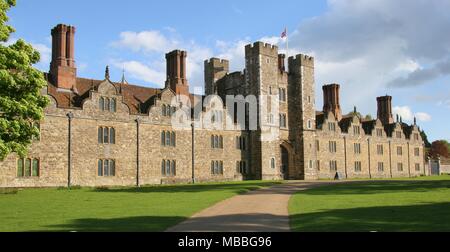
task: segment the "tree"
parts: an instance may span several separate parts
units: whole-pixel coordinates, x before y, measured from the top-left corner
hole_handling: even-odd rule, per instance
[[[435,157],[439,156],[446,157],[446,158],[450,157],[449,149],[448,146],[448,142],[441,140],[437,140],[439,141],[435,141],[431,144],[431,148],[430,153],[433,157],[437,158]]]
[[[431,148],[431,143],[430,143],[426,134],[424,131],[425,130],[422,130],[420,131],[421,137],[423,140],[426,148]]]
[[[22,157],[26,155],[28,147],[32,142],[33,137],[39,137],[39,128],[37,123],[43,118],[45,108],[50,100],[45,96],[41,95],[41,91],[47,84],[43,73],[33,67],[40,59],[40,54],[32,46],[21,39],[10,45],[5,44],[8,42],[11,33],[15,31],[12,27],[6,24],[8,20],[6,12],[17,3],[15,0],[0,0],[0,108],[0,160],[3,160],[10,152],[15,152]]]

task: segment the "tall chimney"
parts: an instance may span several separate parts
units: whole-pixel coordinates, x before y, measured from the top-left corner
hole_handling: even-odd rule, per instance
[[[385,95],[387,96],[377,97],[377,118],[384,124],[382,125],[390,124],[394,123],[394,121],[392,113],[392,98],[393,97]]]
[[[336,120],[340,121],[342,118],[342,113],[340,105],[340,97],[339,93],[340,87],[338,84],[331,84],[327,85],[323,85],[323,100],[324,104],[323,109],[324,113],[332,112],[336,119]]]
[[[75,86],[76,82],[76,72],[74,50],[74,41],[75,27],[62,24],[59,24],[51,30],[52,40],[52,60],[50,64],[50,72],[52,83],[59,88],[70,89]]]
[[[187,52],[185,51],[175,50],[166,54],[166,65],[167,63],[166,71],[167,79],[165,85],[174,91],[176,94],[189,95],[189,87],[188,82],[186,78],[186,62]]]
[[[281,72],[284,72],[285,70],[285,54],[278,54],[278,67]]]

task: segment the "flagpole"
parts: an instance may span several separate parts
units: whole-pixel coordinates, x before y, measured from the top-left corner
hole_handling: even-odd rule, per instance
[[[286,26],[286,58],[288,59],[289,58],[288,51],[289,47],[288,46],[288,41],[289,39],[288,30]]]

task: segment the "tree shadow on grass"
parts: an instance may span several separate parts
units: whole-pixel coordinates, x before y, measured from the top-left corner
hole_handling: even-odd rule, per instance
[[[67,224],[63,224],[47,226],[50,230],[61,231],[94,232],[152,232],[156,231],[185,232],[208,232],[212,231],[235,232],[272,232],[289,231],[289,224],[288,219],[284,216],[279,216],[270,214],[256,213],[240,214],[223,215],[203,217],[197,217],[189,219],[184,217],[170,216],[145,216],[104,219],[92,218],[76,219]],[[179,226],[176,224],[182,224]]]
[[[168,193],[191,192],[220,191],[230,190],[236,193],[243,193],[265,187],[279,184],[280,182],[256,182],[237,183],[227,184],[202,184],[174,185],[156,185],[137,187],[105,187],[95,188],[91,191],[96,192],[118,192],[141,193]]]
[[[172,216],[138,216],[134,217],[129,217],[106,219],[92,218],[76,219],[67,224],[62,224],[47,226],[48,230],[63,231],[92,232],[153,232],[164,231],[168,227],[172,226],[187,219],[186,217]]]
[[[307,190],[302,192],[302,194],[313,195],[333,195],[356,194],[375,194],[384,193],[407,192],[427,192],[431,190],[441,189],[445,189],[450,188],[450,180],[436,180],[434,181],[352,181],[340,184],[336,184],[329,186],[325,186],[316,188],[312,190]]]
[[[444,203],[432,203],[419,205],[397,206],[368,207],[332,210],[325,210],[321,212],[300,214],[290,216],[291,227],[293,231],[318,231],[325,232],[329,231],[333,232],[346,231],[414,231],[424,231],[428,232],[437,231],[450,231],[450,202]]]

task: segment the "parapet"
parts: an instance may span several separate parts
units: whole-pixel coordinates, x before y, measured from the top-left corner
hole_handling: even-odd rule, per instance
[[[229,61],[225,59],[213,58],[209,59],[204,61],[205,66],[210,66],[216,68],[220,67],[221,68],[229,69]]]
[[[297,54],[294,58],[294,56],[289,57],[288,61],[288,65],[289,69],[302,66],[310,67],[314,68],[314,57],[303,54]]]
[[[245,50],[246,56],[250,55],[261,54],[267,55],[269,56],[278,57],[278,46],[274,45],[273,45],[259,41],[252,44],[249,44],[245,46]]]

